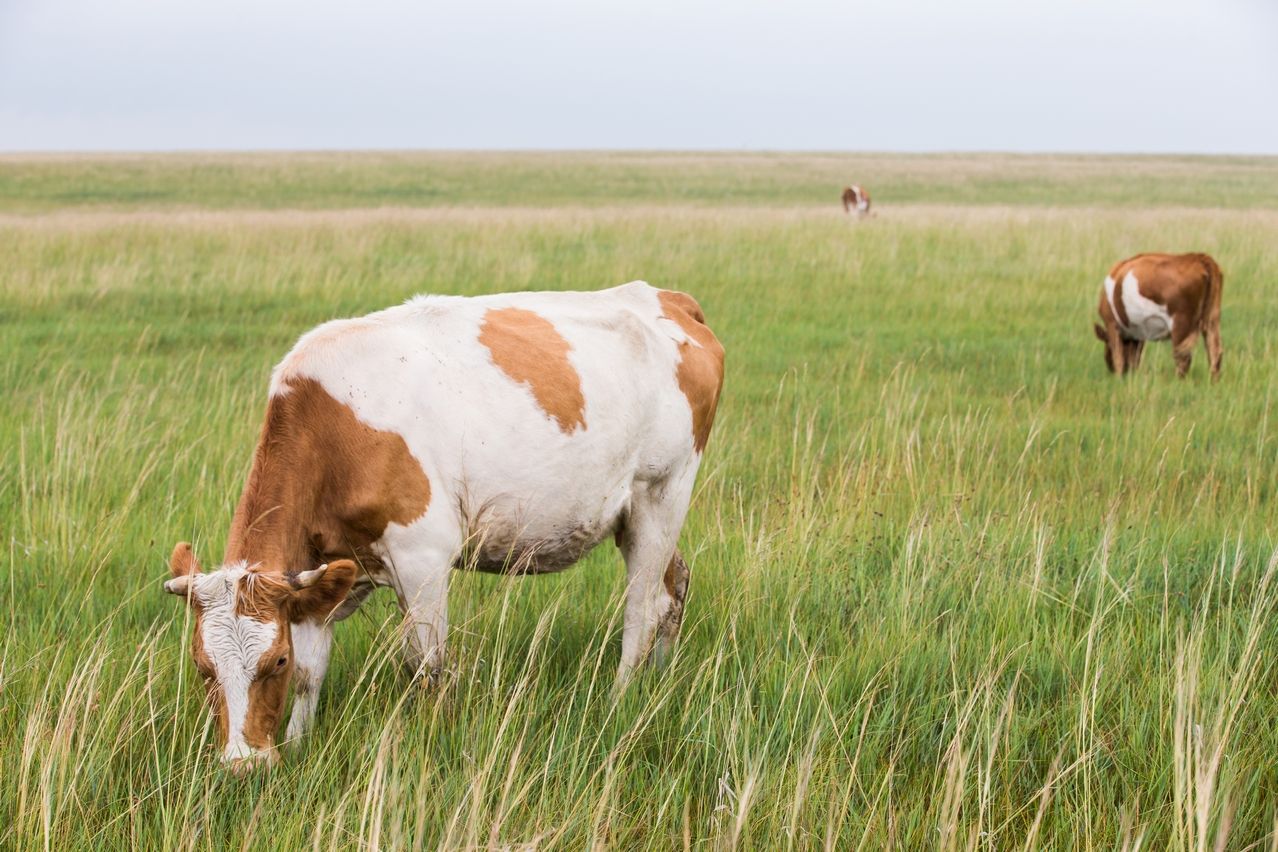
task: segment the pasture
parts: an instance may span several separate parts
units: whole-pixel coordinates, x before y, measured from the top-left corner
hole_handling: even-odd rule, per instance
[[[0,528],[0,848],[940,848],[1272,848],[1278,819],[1278,413],[1271,410],[1278,379],[1278,159],[732,154],[398,154],[0,156]],[[186,608],[160,589],[173,543],[191,539],[207,565],[219,558],[261,421],[270,369],[301,333],[323,320],[390,306],[416,293],[599,288],[638,278],[696,295],[728,353],[727,383],[681,544],[693,572],[681,647],[669,670],[646,674],[616,703],[608,694],[619,653],[622,562],[610,545],[555,577],[455,577],[448,677],[437,693],[417,688],[400,668],[393,596],[382,591],[339,628],[314,735],[273,771],[240,781],[219,770],[190,657]],[[1121,382],[1108,375],[1091,329],[1101,280],[1112,262],[1140,251],[1209,251],[1224,267],[1223,380],[1210,386],[1201,346],[1187,381],[1176,381],[1169,345],[1152,344],[1138,373]],[[858,224],[843,216],[838,193],[854,179],[872,191],[877,215]]]

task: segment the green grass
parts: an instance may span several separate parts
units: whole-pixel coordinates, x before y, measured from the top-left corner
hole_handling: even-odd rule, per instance
[[[0,571],[0,848],[586,848],[1179,848],[1272,846],[1278,809],[1278,636],[1273,555],[1278,545],[1278,437],[1270,415],[1278,369],[1278,205],[1278,161],[1136,158],[380,154],[123,158],[6,158],[0,173],[0,491],[5,550]],[[273,772],[239,781],[219,771],[188,652],[184,607],[160,591],[168,552],[182,538],[215,562],[251,457],[271,365],[314,323],[395,303],[414,293],[597,288],[637,278],[695,293],[729,352],[727,386],[682,542],[693,576],[683,643],[669,670],[647,674],[617,703],[608,694],[619,651],[620,558],[606,546],[563,575],[526,579],[455,576],[450,675],[439,694],[419,691],[398,667],[394,603],[382,593],[340,628],[315,735]],[[1201,349],[1188,381],[1176,381],[1168,347],[1156,345],[1130,380],[1110,378],[1090,329],[1100,281],[1111,262],[1141,250],[1209,250],[1225,268],[1223,381],[1209,384]],[[887,179],[870,181],[881,215],[855,226],[836,207],[840,184],[879,162]]]

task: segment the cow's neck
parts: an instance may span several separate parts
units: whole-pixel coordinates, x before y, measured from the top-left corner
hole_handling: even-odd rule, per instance
[[[243,560],[251,564],[259,563],[266,569],[291,573],[315,567],[317,553],[314,546],[315,504],[319,489],[317,465],[300,463],[304,447],[296,446],[305,437],[293,429],[287,406],[277,397],[268,402],[267,416],[255,452],[253,465],[233,518],[224,559],[228,563]]]
[[[251,564],[261,563],[265,568],[290,573],[311,568],[314,558],[307,543],[308,537],[307,525],[293,493],[271,481],[269,466],[264,470],[258,457],[236,510],[228,538],[225,559],[227,563],[243,560]]]

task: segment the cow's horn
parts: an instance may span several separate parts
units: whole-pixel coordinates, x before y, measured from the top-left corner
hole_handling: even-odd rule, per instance
[[[299,572],[292,580],[292,584],[294,588],[299,589],[307,588],[318,582],[323,576],[328,568],[327,562],[314,569]]]
[[[186,597],[189,593],[191,580],[193,575],[184,575],[186,576],[177,577],[164,582],[163,587],[165,591],[175,595]]]

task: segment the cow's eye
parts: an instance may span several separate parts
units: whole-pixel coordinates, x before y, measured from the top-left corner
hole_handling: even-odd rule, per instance
[[[286,656],[281,656],[277,661],[276,665],[277,669],[285,666],[288,660]]]

